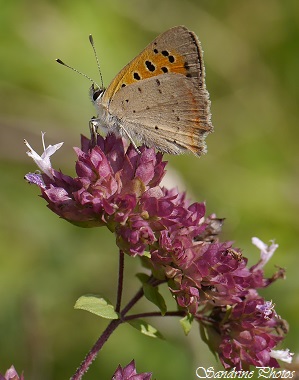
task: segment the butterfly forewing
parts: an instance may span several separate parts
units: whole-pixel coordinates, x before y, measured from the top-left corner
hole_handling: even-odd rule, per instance
[[[170,72],[183,74],[189,77],[197,78],[199,87],[205,87],[204,78],[204,66],[202,56],[202,52],[200,44],[195,34],[183,26],[178,26],[168,30],[160,35],[152,42],[136,57],[119,72],[106,90],[103,101],[108,103],[113,97],[115,93],[123,87],[130,85],[141,80],[162,74],[166,74]]]

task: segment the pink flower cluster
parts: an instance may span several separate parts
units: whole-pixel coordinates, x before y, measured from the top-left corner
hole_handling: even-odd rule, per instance
[[[96,143],[82,136],[81,149],[74,148],[77,155],[76,170],[77,176],[73,178],[55,170],[51,166],[49,157],[62,145],[49,146],[41,157],[36,154],[27,142],[29,153],[44,173],[30,173],[24,178],[40,187],[42,196],[47,202],[49,208],[61,217],[78,226],[87,227],[105,226],[114,233],[119,249],[132,256],[145,256],[154,276],[167,283],[180,309],[191,315],[209,331],[214,330],[214,337],[218,336],[217,343],[214,347],[225,367],[245,368],[249,365],[279,367],[278,362],[271,355],[273,349],[283,338],[285,330],[280,327],[285,325],[281,319],[258,294],[256,289],[268,286],[273,280],[264,278],[263,265],[269,258],[262,258],[258,264],[250,268],[240,250],[233,247],[231,242],[219,242],[218,235],[221,230],[222,220],[213,215],[206,217],[204,203],[192,203],[187,200],[184,193],[179,193],[176,189],[168,190],[160,185],[167,164],[163,160],[163,155],[143,146],[138,153],[131,145],[126,151],[121,139],[110,133],[106,138],[98,136]],[[261,312],[264,308],[268,313]]]

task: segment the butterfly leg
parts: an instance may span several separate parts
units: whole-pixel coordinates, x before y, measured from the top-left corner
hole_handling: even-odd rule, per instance
[[[125,128],[124,126],[120,126],[121,130],[122,129],[124,133],[130,141],[135,149],[140,155],[141,153],[141,152],[138,148],[133,139],[129,133]]]
[[[96,146],[97,142],[98,128],[97,124],[94,121],[95,117],[92,117],[89,122],[89,126],[91,139],[91,145],[92,147]]]

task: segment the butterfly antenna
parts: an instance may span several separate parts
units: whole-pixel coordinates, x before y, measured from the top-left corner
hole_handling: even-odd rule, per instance
[[[68,65],[61,60],[60,59],[56,59],[56,63],[57,62],[63,66],[64,66],[81,75],[86,78],[94,84],[99,88],[100,88],[96,82],[90,77],[77,69],[76,69],[73,67]]]
[[[101,82],[101,88],[104,88],[104,86],[102,74],[99,61],[97,53],[95,47],[93,38],[91,34],[89,36],[89,40],[94,52],[95,60],[96,58],[97,66],[99,71]]]

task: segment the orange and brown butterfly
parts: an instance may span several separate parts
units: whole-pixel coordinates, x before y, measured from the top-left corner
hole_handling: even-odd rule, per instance
[[[205,70],[201,45],[196,35],[183,26],[178,26],[168,30],[160,35],[152,42],[137,56],[121,70],[106,89],[92,84],[90,92],[91,98],[97,109],[97,117],[90,120],[93,126],[105,131],[117,133],[129,139],[137,149],[137,143],[142,143],[166,153],[177,154],[191,152],[198,156],[206,152],[205,139],[208,133],[213,131],[211,120],[209,95],[205,85]],[[94,48],[92,37],[91,42]]]

